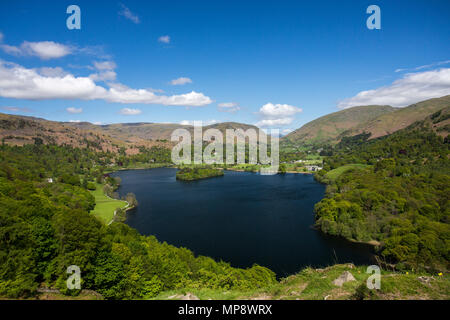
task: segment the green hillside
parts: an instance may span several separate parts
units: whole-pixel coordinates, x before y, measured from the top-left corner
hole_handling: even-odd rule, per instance
[[[394,112],[387,114],[381,115],[375,119],[361,125],[348,132],[347,135],[353,135],[365,132],[371,133],[371,139],[390,134],[406,127],[417,121],[421,121],[426,117],[446,107],[450,107],[450,95],[439,98],[437,98],[424,101],[411,105],[405,108],[399,108]]]
[[[396,110],[392,107],[388,106],[360,106],[347,109],[323,116],[306,124],[300,128],[292,132],[281,139],[284,143],[288,142],[295,143],[335,143],[340,135],[351,128],[357,127],[384,114],[388,114]]]
[[[450,95],[439,98],[431,99],[414,104],[404,108],[395,108],[388,106],[363,106],[350,108],[327,115],[310,122],[281,139],[283,145],[295,144],[297,145],[314,144],[318,145],[325,144],[336,144],[344,137],[357,135],[365,132],[371,134],[370,139],[388,135],[406,127],[417,121],[423,120],[426,117],[446,107],[450,106]]]

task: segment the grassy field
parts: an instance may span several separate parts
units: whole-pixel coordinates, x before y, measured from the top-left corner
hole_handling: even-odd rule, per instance
[[[125,201],[117,200],[107,197],[103,192],[103,185],[99,184],[96,184],[96,190],[89,192],[95,197],[96,207],[90,212],[93,214],[105,223],[109,223],[113,219],[114,211],[118,208],[124,208],[127,204]]]
[[[358,168],[361,169],[368,167],[368,165],[362,164],[349,164],[337,168],[330,171],[325,175],[326,178],[332,181],[335,181],[340,175],[349,170],[352,169]]]

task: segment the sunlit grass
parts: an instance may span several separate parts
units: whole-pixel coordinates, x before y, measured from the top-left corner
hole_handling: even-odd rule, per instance
[[[96,205],[94,209],[90,212],[97,217],[105,223],[112,221],[114,215],[114,211],[118,208],[124,208],[127,204],[125,201],[113,199],[106,196],[103,191],[103,185],[96,183],[96,190],[90,192],[95,198]]]

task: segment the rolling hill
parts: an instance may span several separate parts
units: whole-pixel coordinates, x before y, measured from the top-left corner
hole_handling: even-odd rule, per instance
[[[375,106],[360,106],[347,109],[326,115],[310,122],[282,138],[282,141],[288,141],[294,143],[335,143],[340,135],[352,128],[357,127],[369,121],[377,118],[382,115],[391,113],[395,111],[395,108],[388,106]]]
[[[192,125],[184,125],[172,123],[124,123],[105,125],[96,125],[85,122],[79,123],[66,123],[66,124],[79,129],[98,130],[116,139],[129,143],[137,143],[141,140],[163,142],[170,142],[172,132],[178,128],[182,128],[188,130],[193,138],[194,128]],[[204,132],[209,129],[217,129],[222,132],[225,139],[226,129],[239,129],[246,130],[251,128],[256,130],[258,132],[259,129],[255,126],[241,123],[231,122],[223,122],[202,127]]]
[[[395,108],[388,106],[362,106],[350,108],[327,115],[312,121],[297,129],[281,139],[282,143],[287,144],[314,144],[318,145],[323,144],[337,144],[344,136],[353,136],[364,132],[371,133],[370,139],[390,134],[406,127],[417,121],[422,120],[428,116],[450,105],[450,95],[439,98],[431,99],[414,104],[404,108]]]
[[[121,142],[106,135],[99,131],[91,130],[84,130],[70,126],[60,122],[50,121],[44,119],[32,117],[4,114],[0,113],[0,138],[4,144],[19,145],[32,144],[36,141],[45,144],[70,145],[74,147],[91,147],[99,151],[107,151],[114,152],[118,151],[119,146],[123,145]]]
[[[97,125],[87,122],[63,122],[51,121],[40,118],[24,116],[5,114],[0,113],[0,138],[4,144],[17,145],[32,144],[38,141],[45,144],[70,145],[74,147],[90,147],[97,151],[103,151],[118,152],[120,148],[125,148],[126,154],[134,154],[139,153],[139,147],[143,146],[149,148],[153,146],[171,147],[174,143],[170,141],[171,135],[174,130],[180,128],[187,129],[193,138],[194,126],[166,123],[124,123],[104,125]],[[224,122],[203,127],[203,133],[208,129],[217,129],[221,131],[225,138],[226,129],[239,129],[246,130],[251,128],[259,131],[257,127],[250,125],[233,122]]]

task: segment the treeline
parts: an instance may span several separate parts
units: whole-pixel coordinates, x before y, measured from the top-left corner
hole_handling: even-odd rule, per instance
[[[381,257],[389,262],[396,263],[398,267],[418,268],[425,267],[437,270],[448,270],[450,257],[449,253],[450,245],[450,166],[449,141],[437,135],[427,126],[417,124],[388,136],[367,141],[368,135],[364,134],[352,139],[346,139],[333,149],[333,156],[326,158],[323,170],[315,174],[318,180],[328,183],[326,197],[315,206],[317,226],[326,233],[360,241],[376,240],[382,243],[380,250]],[[347,164],[364,164],[368,165],[346,171],[335,180],[329,179],[327,172]]]
[[[256,265],[248,269],[232,268],[228,263],[215,261],[209,257],[196,256],[189,250],[158,242],[154,237],[141,236],[133,229],[122,223],[115,222],[107,227],[88,212],[95,207],[94,199],[89,192],[76,182],[58,179],[65,174],[81,175],[93,172],[105,161],[100,154],[92,153],[85,149],[73,149],[69,147],[39,145],[19,147],[0,146],[0,296],[14,298],[32,296],[42,283],[49,287],[57,288],[63,293],[72,295],[77,294],[78,290],[68,290],[66,284],[67,268],[75,264],[81,269],[82,289],[93,289],[108,299],[144,299],[153,297],[163,290],[190,288],[250,289],[264,287],[275,282],[275,274],[268,269]],[[54,178],[53,183],[46,180],[50,176]]]
[[[224,176],[223,170],[214,168],[211,166],[194,166],[190,167],[183,167],[176,172],[176,180],[190,181],[208,178],[220,176]]]

